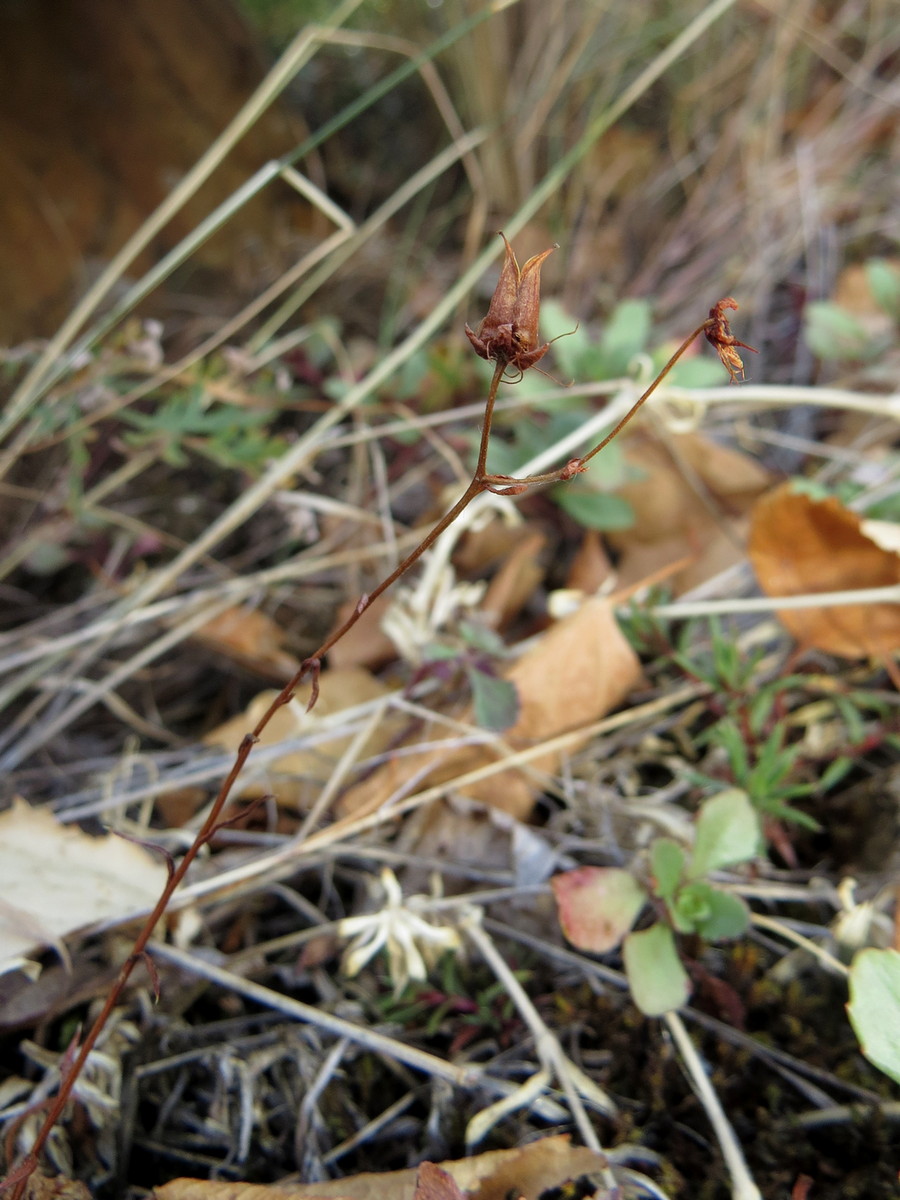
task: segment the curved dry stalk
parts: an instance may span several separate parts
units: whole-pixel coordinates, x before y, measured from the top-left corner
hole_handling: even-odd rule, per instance
[[[12,1187],[13,1200],[20,1200],[49,1135],[62,1114],[87,1059],[138,963],[148,961],[148,943],[175,893],[201,849],[209,843],[223,824],[223,813],[238,778],[252,750],[277,711],[291,702],[298,686],[308,678],[312,683],[308,709],[313,707],[318,696],[318,677],[323,656],[356,624],[371,603],[411,568],[479,494],[488,491],[517,495],[534,485],[566,480],[586,469],[586,464],[610,442],[635,415],[699,334],[704,333],[721,349],[713,334],[719,306],[686,338],[655,379],[605,437],[580,458],[573,459],[560,469],[522,478],[489,475],[485,469],[497,391],[509,364],[505,356],[497,358],[484,410],[476,469],[460,499],[386,578],[373,591],[362,596],[350,616],[301,665],[241,743],[231,767],[198,833],[176,868],[170,861],[167,883],[135,941],[101,1009],[69,1068],[62,1074],[60,1087],[27,1157],[11,1171],[2,1187]],[[580,1103],[574,1090],[567,1085],[568,1076],[564,1071],[561,1077],[575,1111]],[[314,835],[303,844],[309,846],[316,840]]]

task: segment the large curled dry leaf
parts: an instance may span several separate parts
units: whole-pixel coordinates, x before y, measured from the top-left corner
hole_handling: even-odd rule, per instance
[[[164,861],[139,846],[114,836],[92,837],[71,826],[61,825],[49,810],[33,808],[21,800],[0,817],[0,973],[20,965],[22,958],[49,944],[59,947],[62,938],[77,930],[152,907],[161,891],[167,877]]]
[[[664,441],[643,430],[630,434],[622,445],[627,463],[641,474],[615,490],[617,495],[627,500],[635,512],[635,523],[627,529],[610,533],[607,540],[622,553],[618,569],[619,587],[627,587],[657,573],[661,568],[688,559],[688,565],[680,567],[673,583],[677,593],[700,584],[743,557],[744,520],[756,498],[772,485],[771,475],[752,458],[694,432],[668,435]]]
[[[619,628],[609,602],[591,598],[574,613],[549,628],[505,674],[516,687],[520,702],[519,718],[503,733],[503,742],[516,751],[598,720],[623,701],[640,677],[639,661]],[[414,781],[423,787],[445,782],[498,759],[498,753],[488,747],[461,747],[448,744],[448,748],[397,757],[345,795],[341,807],[345,813],[374,811],[398,790]],[[513,767],[464,788],[464,794],[500,808],[523,820],[530,814],[536,787],[526,773]],[[531,760],[532,769],[554,774],[561,760],[560,752],[552,750]],[[460,718],[471,721],[471,713]]]
[[[596,1174],[607,1165],[604,1157],[585,1147],[572,1146],[568,1136],[556,1136],[539,1140],[518,1149],[492,1151],[459,1160],[441,1162],[423,1175],[421,1167],[378,1174],[370,1173],[322,1183],[257,1185],[234,1182],[207,1182],[189,1179],[178,1179],[155,1189],[156,1200],[451,1200],[451,1188],[455,1187],[471,1200],[507,1200],[510,1195],[535,1200],[549,1190],[586,1175]]]
[[[793,491],[786,483],[762,498],[754,508],[748,553],[762,589],[771,597],[812,594],[900,584],[900,554],[883,548],[865,533],[863,520],[834,498],[816,500]],[[812,647],[849,658],[888,655],[900,649],[900,604],[879,603],[778,611],[779,619],[803,647]]]

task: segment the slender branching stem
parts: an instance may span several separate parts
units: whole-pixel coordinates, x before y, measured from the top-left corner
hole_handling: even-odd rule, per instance
[[[292,701],[297,687],[309,677],[312,683],[308,709],[314,707],[318,694],[318,678],[322,659],[357,622],[372,603],[408,571],[480,493],[487,491],[516,495],[541,484],[564,481],[584,470],[586,464],[623,430],[698,335],[714,326],[713,319],[705,321],[687,338],[628,412],[604,438],[587,453],[556,470],[520,479],[487,474],[486,462],[495,404],[499,387],[509,363],[500,357],[495,363],[484,412],[477,462],[473,477],[460,498],[404,560],[369,593],[363,594],[350,616],[301,665],[240,744],[233,765],[224,780],[194,840],[177,867],[171,866],[163,892],[138,934],[128,958],[124,962],[100,1012],[85,1037],[70,1067],[61,1072],[60,1087],[29,1153],[0,1183],[0,1190],[12,1188],[12,1200],[21,1200],[50,1134],[62,1114],[82,1070],[112,1012],[119,1002],[136,965],[147,958],[146,948],[173,895],[201,849],[208,844],[223,823],[222,815],[236,782],[252,750],[276,712]]]

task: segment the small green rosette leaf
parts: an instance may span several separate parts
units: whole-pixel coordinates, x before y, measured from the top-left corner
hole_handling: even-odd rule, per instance
[[[671,838],[656,838],[652,844],[650,850],[650,866],[654,881],[656,894],[665,901],[671,900],[683,876],[686,858],[683,848]]]
[[[750,909],[740,897],[711,886],[706,900],[707,914],[695,924],[695,931],[708,941],[730,940],[738,937],[745,933],[750,924]]]
[[[624,942],[623,956],[632,996],[637,1006],[647,1016],[658,1016],[678,1008],[685,1003],[690,993],[689,978],[678,956],[673,933],[668,926],[659,923],[646,930],[630,934]]]
[[[758,850],[761,835],[759,817],[746,793],[737,788],[727,790],[704,802],[697,819],[694,848],[688,873],[692,879],[702,878],[712,871],[753,858]]]
[[[896,1082],[900,1084],[900,953],[892,949],[865,949],[855,955],[850,971],[848,1015],[865,1057],[880,1070]]]
[[[673,902],[668,906],[673,925],[677,931],[682,933],[697,932],[703,923],[709,919],[712,913],[711,898],[714,890],[711,885],[705,882],[697,882],[688,884],[679,890]]]

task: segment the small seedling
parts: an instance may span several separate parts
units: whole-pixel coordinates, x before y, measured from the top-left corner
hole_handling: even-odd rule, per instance
[[[854,958],[850,972],[850,1001],[847,1007],[849,1019],[860,1042],[863,1054],[880,1070],[896,1082],[900,1084],[900,953],[892,949],[881,950],[871,948],[860,951]]]
[[[690,853],[671,838],[658,838],[650,845],[645,880],[636,872],[619,868],[585,867],[555,877],[552,882],[564,933],[577,948],[595,953],[608,953],[620,944],[634,1003],[647,1015],[657,1016],[680,1007],[689,998],[690,982],[679,955],[675,934],[695,934],[709,941],[731,940],[744,933],[749,923],[749,910],[740,898],[707,880],[712,872],[747,861],[759,853],[761,841],[759,818],[746,793],[733,788],[706,801],[698,812],[693,849]],[[629,932],[648,903],[652,905],[660,919],[646,930]]]

